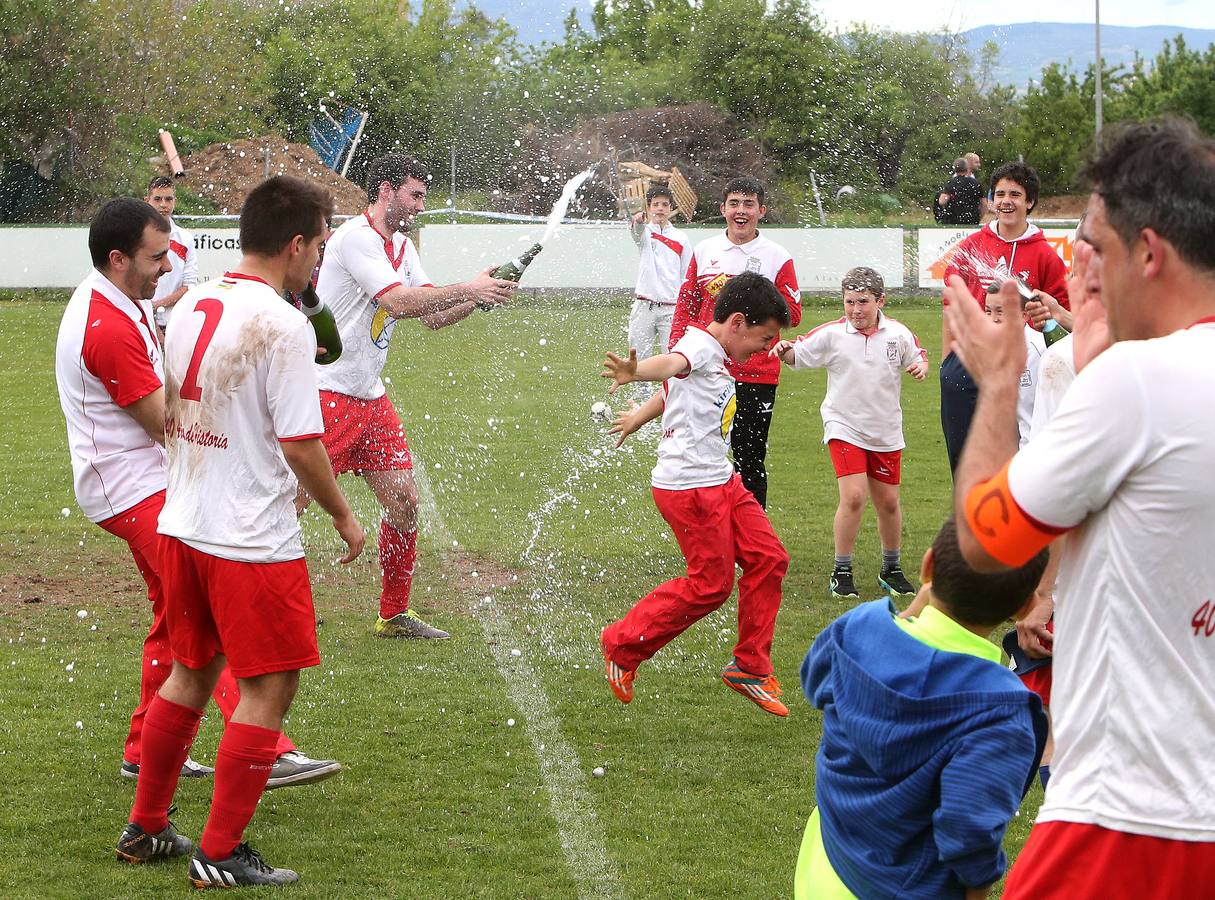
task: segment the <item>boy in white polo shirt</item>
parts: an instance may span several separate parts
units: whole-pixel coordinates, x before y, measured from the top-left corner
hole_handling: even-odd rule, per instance
[[[733,590],[735,564],[743,568],[739,584],[739,636],[732,663],[723,670],[722,681],[766,711],[782,717],[787,715],[772,668],[770,651],[783,578],[790,560],[763,510],[732,467],[727,454],[736,408],[736,382],[727,369],[727,360],[744,361],[770,345],[790,319],[789,306],[772,282],[757,273],[744,273],[730,280],[715,300],[713,320],[706,326],[692,325],[670,352],[638,362],[633,350],[625,360],[608,353],[603,375],[614,380],[612,389],[639,380],[663,382],[663,390],[618,419],[611,431],[624,438],[661,413],[663,434],[651,480],[655,504],[672,529],[687,562],[687,575],[661,584],[634,605],[626,616],[602,630],[601,643],[609,685],[623,703],[631,702],[636,668],[695,622],[724,604]]]
[[[692,257],[692,248],[687,236],[669,221],[674,205],[673,195],[669,188],[656,184],[646,192],[646,209],[630,219],[631,233],[640,250],[640,261],[634,301],[628,323],[628,346],[637,350],[639,360],[651,357],[656,340],[662,353],[668,348],[673,316],[680,288]],[[650,396],[652,389],[647,381],[637,384],[638,396],[644,400]]]
[[[818,327],[794,341],[781,340],[770,353],[794,369],[821,367],[828,369],[828,389],[821,407],[825,437],[836,473],[840,499],[834,521],[835,558],[829,592],[837,599],[860,599],[853,580],[852,555],[868,495],[873,497],[883,555],[879,584],[894,598],[914,596],[915,589],[901,569],[900,553],[902,520],[899,493],[902,447],[901,374],[904,370],[921,382],[929,369],[925,354],[911,330],[880,312],[885,305],[884,280],[872,267],[856,267],[845,275],[842,285],[845,317]]]

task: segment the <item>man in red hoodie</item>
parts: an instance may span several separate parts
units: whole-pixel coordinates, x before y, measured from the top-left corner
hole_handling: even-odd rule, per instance
[[[1040,181],[1034,169],[1022,163],[1008,163],[996,169],[991,178],[992,194],[991,207],[997,218],[958,244],[945,275],[946,284],[953,275],[960,275],[979,307],[984,305],[987,287],[1016,276],[1032,290],[1042,292],[1068,309],[1065,266],[1040,229],[1028,222],[1028,215],[1038,201]],[[952,473],[957,467],[977,402],[978,390],[970,375],[951,350],[952,336],[944,316],[942,322],[942,351],[945,355],[940,368],[942,426]],[[1040,327],[1050,317],[1047,304],[1033,302],[1024,310],[1034,327]]]
[[[692,323],[707,326],[713,319],[715,299],[729,279],[743,272],[755,272],[773,282],[790,308],[792,328],[801,322],[800,293],[791,255],[781,246],[760,234],[757,225],[766,213],[764,185],[757,179],[744,176],[732,179],[724,186],[720,211],[726,222],[726,230],[702,241],[695,248],[676,302],[668,349],[674,346]],[[737,409],[731,431],[731,448],[735,467],[743,483],[760,505],[766,507],[767,477],[765,463],[768,436],[780,373],[780,360],[768,356],[768,346],[743,363],[727,360],[728,371],[735,379]]]

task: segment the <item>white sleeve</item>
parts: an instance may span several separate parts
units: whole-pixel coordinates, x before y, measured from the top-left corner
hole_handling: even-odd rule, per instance
[[[714,339],[704,340],[704,333],[699,333],[694,329],[690,329],[672,348],[670,352],[680,354],[687,360],[689,367],[688,371],[679,377],[685,377],[693,372],[704,368],[713,362],[717,355],[709,341]]]
[[[197,253],[192,234],[183,229],[182,234],[184,246],[188,249],[184,262],[182,277],[182,285],[188,287],[198,284],[198,276]]]
[[[321,436],[325,432],[320,406],[314,362],[317,345],[314,332],[309,322],[305,320],[279,338],[272,347],[267,377],[267,395],[273,430],[279,440],[297,440]]]
[[[692,260],[693,253],[693,249],[685,234],[682,245],[683,247],[680,259],[680,282],[686,279],[687,273]]]
[[[419,255],[413,243],[407,236],[405,250],[409,265],[410,275],[408,287],[434,287],[432,283],[423,269]]]
[[[1031,517],[1048,526],[1066,529],[1082,523],[1091,513],[1104,507],[1115,491],[1144,460],[1152,432],[1151,411],[1141,373],[1132,351],[1117,343],[1091,363],[1072,384],[1052,420],[1013,457],[1009,469],[1009,487],[1019,506]]]
[[[373,299],[377,299],[390,289],[402,285],[400,276],[389,260],[383,244],[378,235],[370,229],[360,229],[349,234],[341,244],[339,261],[362,290]]]
[[[825,327],[820,327],[797,339],[794,344],[794,364],[791,368],[798,369],[823,367],[829,364],[834,354],[834,343],[831,337],[831,330]]]
[[[1073,359],[1073,342],[1069,336],[1048,348],[1041,360],[1038,371],[1038,379],[1032,419],[1031,436],[1040,432],[1053,417],[1068,389],[1076,377]]]
[[[920,345],[913,332],[905,328],[902,350],[903,352],[901,363],[903,368],[907,368],[916,363],[927,358],[927,353]]]

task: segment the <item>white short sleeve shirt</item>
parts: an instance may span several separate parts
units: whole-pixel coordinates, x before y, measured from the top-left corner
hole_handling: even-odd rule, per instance
[[[827,393],[820,408],[824,427],[823,443],[838,439],[870,451],[888,452],[902,449],[905,445],[902,429],[901,388],[906,368],[927,356],[914,334],[900,322],[880,313],[877,328],[871,336],[861,333],[844,317],[816,328],[796,340],[794,347],[794,369],[825,368],[828,373]]]
[[[343,341],[343,353],[336,362],[316,368],[319,388],[367,400],[377,399],[386,393],[381,375],[397,320],[378,305],[377,300],[394,287],[431,287],[412,241],[398,231],[387,237],[379,233],[365,213],[342,224],[328,240],[317,283],[317,293],[334,315]]]
[[[254,562],[280,562],[304,556],[294,505],[297,482],[283,455],[280,442],[320,437],[324,430],[314,372],[315,335],[306,317],[262,280],[232,273],[192,289],[179,303],[166,334],[168,489],[158,531],[179,539],[198,550],[221,558]]]
[[[1038,819],[1094,824],[1114,830],[1181,840],[1215,841],[1215,769],[1209,762],[1215,742],[1215,618],[1208,615],[1215,600],[1215,569],[1209,564],[1215,537],[1215,420],[1208,399],[1215,396],[1215,320],[1155,340],[1117,342],[1076,377],[1053,418],[1011,461],[1008,476],[1011,493],[1024,512],[1047,527],[1075,528],[1066,541],[1057,586],[1052,707],[1055,746],[1052,780]]]
[[[692,325],[671,350],[687,359],[689,370],[686,374],[669,379],[664,383],[665,403],[662,421],[663,435],[658,448],[658,460],[652,474],[652,487],[668,490],[682,490],[720,485],[728,481],[734,472],[728,457],[729,439],[736,408],[735,381],[726,368],[726,354],[720,343],[700,326]]]

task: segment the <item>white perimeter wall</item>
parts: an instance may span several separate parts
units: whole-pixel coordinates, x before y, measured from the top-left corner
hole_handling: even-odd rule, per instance
[[[765,228],[762,233],[786,247],[793,256],[802,290],[838,290],[844,272],[856,265],[869,265],[882,274],[889,288],[903,288],[903,229],[825,229]],[[523,283],[528,287],[626,289],[634,287],[637,270],[637,251],[624,225],[565,225],[529,268]],[[88,272],[87,226],[0,229],[0,288],[74,288]],[[489,266],[499,264],[526,249],[544,233],[542,225],[427,224],[421,231],[421,256],[428,275],[436,285],[460,281]],[[192,228],[202,280],[220,275],[240,258],[236,228]],[[687,229],[693,243],[715,233],[716,229]]]

